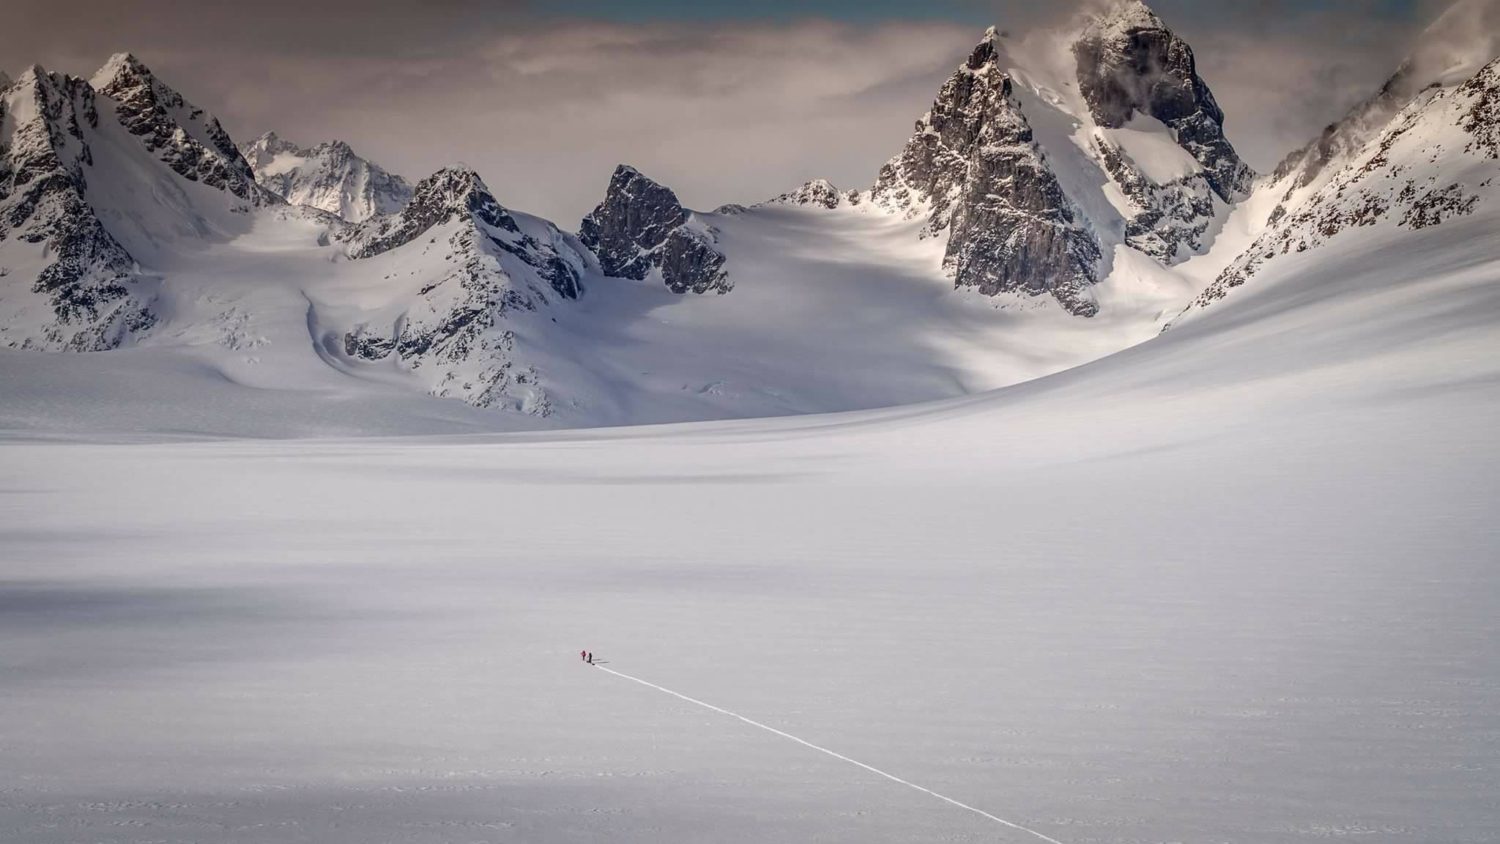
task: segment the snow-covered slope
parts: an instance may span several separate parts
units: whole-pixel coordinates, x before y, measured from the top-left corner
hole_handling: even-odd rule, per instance
[[[345,142],[335,140],[304,149],[272,133],[268,132],[240,147],[261,185],[291,203],[320,209],[349,222],[361,222],[375,216],[399,212],[412,197],[412,187],[406,180],[357,155]]]
[[[1472,29],[1477,11],[1497,6],[1467,2],[1455,6],[1428,30],[1414,52],[1378,94],[1355,108],[1345,119],[1329,127],[1317,141],[1291,155],[1257,190],[1259,210],[1268,206],[1263,232],[1193,301],[1188,314],[1208,306],[1245,284],[1259,285],[1261,276],[1276,276],[1275,266],[1307,253],[1316,262],[1320,246],[1340,239],[1370,244],[1394,240],[1418,249],[1445,242],[1443,235],[1423,232],[1473,214],[1500,223],[1500,56],[1500,42],[1492,29]],[[1490,237],[1480,240],[1500,259],[1500,246]],[[1453,31],[1463,21],[1462,35]]]
[[[10,346],[41,350],[97,351],[117,347],[136,334],[149,330],[157,319],[149,307],[151,286],[137,277],[133,258],[107,229],[86,196],[95,159],[91,143],[101,123],[94,90],[79,78],[49,73],[36,65],[3,90],[0,102],[0,340]]]
[[[1394,239],[1338,238],[1269,268],[1281,281],[1246,288],[1163,336],[1087,366],[983,396],[863,413],[626,429],[474,436],[494,413],[349,390],[292,406],[284,389],[194,388],[170,417],[134,391],[127,372],[94,369],[94,393],[65,394],[57,368],[86,356],[44,355],[54,403],[96,397],[95,431],[59,430],[85,416],[16,394],[50,384],[2,369],[4,428],[35,412],[29,431],[0,441],[1,604],[0,829],[28,844],[192,842],[242,844],[491,841],[760,844],[769,841],[1027,841],[1016,831],[724,717],[579,664],[581,647],[618,670],[756,719],[1068,844],[1327,841],[1488,844],[1500,838],[1496,739],[1500,734],[1500,546],[1493,511],[1500,494],[1500,329],[1491,219],[1474,213]],[[848,241],[781,311],[811,311],[823,292],[873,339],[893,304],[923,313],[916,295],[847,304],[861,284],[916,291],[841,265],[887,216],[786,208],[721,220],[726,248],[802,230],[807,216],[839,221]],[[304,432],[471,431],[439,439],[90,443],[128,414],[161,441],[166,418],[202,432],[210,414],[268,431],[270,406]],[[723,306],[775,290],[755,273],[725,296],[685,296],[643,285],[662,316],[701,302],[727,322],[715,367],[728,366],[750,333]],[[948,283],[922,275],[931,303],[952,301]],[[916,243],[914,220],[881,245]],[[1100,324],[1072,317],[1054,307],[1060,330]],[[106,368],[152,349],[93,356]],[[899,349],[860,369],[878,380]],[[612,313],[621,332],[647,325]]]
[[[454,398],[486,411],[476,423],[459,407],[414,416],[412,430],[633,424],[854,410],[962,396],[1061,371],[1151,339],[1190,302],[1206,303],[1255,273],[1268,254],[1303,250],[1314,263],[1333,229],[1359,224],[1379,202],[1387,229],[1413,230],[1415,250],[1457,216],[1485,214],[1494,94],[1486,82],[1454,83],[1488,45],[1471,46],[1446,59],[1420,49],[1397,77],[1422,86],[1395,125],[1335,131],[1337,155],[1298,156],[1247,198],[1251,175],[1224,134],[1225,117],[1197,72],[1192,49],[1137,0],[1110,0],[1063,29],[1016,38],[991,29],[943,86],[905,149],[880,171],[872,190],[845,192],[819,179],[756,207],[692,212],[666,187],[623,165],[576,236],[504,205],[475,172],[455,166],[428,177],[398,204],[395,190],[374,190],[376,168],[326,144],[312,159],[271,135],[247,146],[248,161],[213,119],[123,53],[87,82],[35,72],[5,89],[0,206],[12,231],[0,233],[0,340],[15,349],[115,349],[109,362],[4,354],[13,424],[32,428],[52,409],[103,419],[89,404],[101,370],[133,383],[143,412],[117,416],[122,429],[172,428],[184,394],[223,394],[225,382],[257,393],[269,416],[249,421],[226,399],[183,424],[202,433],[343,433],[361,427],[343,411],[397,395]],[[291,176],[288,202],[264,185],[273,172]],[[374,427],[400,430],[393,416]]]

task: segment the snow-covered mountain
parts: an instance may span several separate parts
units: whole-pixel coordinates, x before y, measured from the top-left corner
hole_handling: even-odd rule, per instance
[[[300,147],[280,137],[273,131],[239,147],[261,185],[291,203],[323,210],[350,222],[358,223],[375,216],[399,212],[412,197],[412,187],[405,179],[356,154],[348,144],[337,140],[321,143],[311,148]]]
[[[1224,115],[1197,71],[1192,49],[1139,0],[1118,0],[1062,29],[1015,40],[991,28],[945,84],[903,151],[883,167],[869,193],[842,193],[825,182],[813,182],[777,201],[831,207],[865,204],[927,221],[920,235],[947,237],[944,266],[959,287],[972,287],[988,295],[1016,292],[1030,296],[1049,294],[1072,314],[1094,317],[1100,309],[1093,287],[1113,273],[1113,249],[1122,244],[1170,266],[1206,250],[1230,207],[1248,194],[1253,175],[1224,134]]]
[[[1297,260],[1335,239],[1355,237],[1422,242],[1421,232],[1461,217],[1500,215],[1500,87],[1500,39],[1495,24],[1500,24],[1500,5],[1466,0],[1452,7],[1425,32],[1413,52],[1375,95],[1355,107],[1346,117],[1325,129],[1317,140],[1290,154],[1258,189],[1258,200],[1246,213],[1270,206],[1261,232],[1190,305],[1188,313],[1207,307],[1281,264]]]
[[[669,188],[622,164],[576,235],[509,207],[468,167],[448,167],[410,187],[336,142],[305,150],[270,134],[238,147],[219,124],[126,53],[114,57],[89,81],[35,69],[4,87],[0,125],[0,344],[0,368],[47,396],[132,384],[116,401],[168,408],[203,394],[228,416],[203,417],[204,431],[259,430],[244,413],[271,413],[298,431],[365,430],[372,418],[463,417],[486,427],[611,425],[860,409],[964,395],[1064,370],[1156,337],[1170,320],[1262,279],[1318,279],[1308,268],[1355,229],[1404,238],[1413,250],[1433,249],[1495,212],[1495,46],[1469,0],[1444,17],[1380,93],[1268,176],[1257,181],[1227,138],[1228,120],[1197,70],[1193,50],[1139,0],[1110,0],[1065,27],[1017,38],[990,28],[940,89],[911,139],[863,191],[815,180],[758,206],[692,211]],[[105,350],[109,355],[41,357],[38,352]]]
[[[342,333],[343,353],[360,361],[392,360],[421,375],[433,395],[459,397],[479,407],[508,407],[525,412],[546,415],[551,409],[535,368],[522,363],[507,318],[510,313],[535,311],[561,299],[576,299],[580,293],[580,277],[589,262],[575,242],[543,220],[513,213],[501,206],[477,174],[466,168],[447,168],[421,181],[400,214],[375,218],[339,233],[349,257],[380,268],[387,277],[407,269],[405,285],[414,292]]]
[[[103,129],[95,89],[79,78],[49,73],[36,65],[4,89],[0,105],[0,284],[0,336],[7,345],[38,350],[98,351],[118,347],[132,334],[146,331],[157,321],[149,306],[152,286],[137,276],[134,259],[101,221],[99,212],[86,196],[96,160],[93,147]],[[106,108],[105,123],[113,117]],[[192,145],[184,135],[183,148]]]

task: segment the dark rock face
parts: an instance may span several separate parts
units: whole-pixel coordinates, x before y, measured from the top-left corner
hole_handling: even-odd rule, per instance
[[[1013,93],[1011,78],[999,67],[995,31],[991,28],[964,65],[949,78],[901,154],[883,167],[870,194],[876,203],[911,214],[928,213],[927,233],[950,232],[944,265],[953,272],[957,287],[972,287],[989,296],[1009,291],[1037,295],[1050,293],[1072,314],[1092,317],[1098,310],[1089,287],[1097,282],[1096,267],[1101,257],[1098,243],[1065,194],[1040,149]]]
[[[48,259],[29,287],[32,293],[45,295],[52,312],[50,321],[40,327],[40,336],[1,337],[6,344],[55,350],[94,351],[117,348],[134,335],[148,331],[157,321],[148,306],[149,297],[137,290],[132,274],[135,261],[105,229],[86,200],[85,166],[93,161],[84,130],[98,125],[93,89],[79,78],[50,74],[36,66],[9,89],[12,95],[31,100],[36,115],[19,123],[10,138],[0,138],[0,247],[8,240],[43,246]],[[5,103],[0,100],[0,124],[7,119]],[[0,283],[0,299],[10,298],[4,283]]]
[[[1198,174],[1159,185],[1140,172],[1122,149],[1103,137],[1096,136],[1092,141],[1105,170],[1137,211],[1126,218],[1125,233],[1126,244],[1169,265],[1199,251],[1207,245],[1206,236],[1216,216],[1213,190],[1204,174]]]
[[[131,54],[117,54],[95,77],[94,86],[100,94],[114,101],[120,122],[132,134],[138,136],[149,150],[181,176],[227,191],[256,205],[273,204],[279,200],[256,183],[252,170],[231,139],[213,116],[185,101],[181,95],[155,78],[149,70]]]
[[[679,202],[675,193],[624,164],[615,170],[603,202],[580,223],[579,238],[596,254],[605,275],[642,280],[654,269],[660,269],[664,283],[675,293],[729,292],[732,285],[724,268],[725,258],[716,245],[713,230],[699,224]]]
[[[1255,175],[1241,159],[1223,133],[1224,115],[1208,87],[1197,74],[1193,50],[1139,0],[1118,0],[1117,5],[1094,19],[1073,47],[1080,89],[1098,125],[1120,129],[1139,111],[1173,128],[1179,144],[1205,169],[1210,187],[1226,203],[1245,196]]]

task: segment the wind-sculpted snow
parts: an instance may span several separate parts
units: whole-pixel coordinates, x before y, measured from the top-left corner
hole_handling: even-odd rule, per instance
[[[404,179],[357,155],[348,144],[336,140],[305,149],[268,132],[240,148],[261,185],[291,203],[320,209],[349,222],[358,223],[375,216],[399,212],[412,197],[412,186]]]
[[[992,27],[964,64],[947,81],[901,154],[883,167],[871,193],[873,202],[911,217],[926,215],[926,233],[949,235],[943,266],[952,271],[957,286],[974,288],[987,295],[1013,291],[1035,296],[1049,293],[1071,313],[1092,317],[1099,308],[1089,288],[1098,281],[1099,244],[1058,183],[1012,91],[1013,81],[997,61],[997,32]]]
[[[102,224],[85,198],[86,168],[93,160],[85,130],[98,126],[94,89],[82,80],[33,68],[4,90],[0,103],[0,123],[11,128],[9,136],[0,138],[0,339],[5,345],[44,350],[95,351],[114,348],[151,328],[157,319],[132,277],[133,259]]]
[[[581,223],[578,236],[596,255],[605,275],[640,280],[659,269],[663,283],[675,293],[728,293],[732,286],[725,266],[725,254],[716,247],[716,236],[712,228],[699,222],[678,200],[674,192],[626,165],[620,165],[612,176],[605,198]]]

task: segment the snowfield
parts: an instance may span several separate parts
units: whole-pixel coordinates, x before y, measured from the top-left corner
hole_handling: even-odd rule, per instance
[[[473,170],[451,166],[409,185],[335,141],[304,150],[267,134],[240,153],[217,121],[121,53],[90,84],[35,68],[0,91],[0,844],[481,844],[998,841],[1102,844],[1500,841],[1500,80],[1489,0],[1463,0],[1428,31],[1388,85],[1259,182],[1237,155],[1190,49],[1138,1],[1100,4],[1080,31],[1016,39],[991,29],[952,74],[904,150],[862,191],[815,181],[762,205],[692,213],[666,187],[623,165],[578,233],[506,207]]]
[[[180,413],[93,394],[98,406],[69,432],[20,423],[10,397],[46,391],[5,369],[9,433],[0,450],[0,673],[0,839],[19,842],[1024,841],[1031,837],[733,719],[580,664],[582,647],[621,672],[724,708],[1064,842],[1485,842],[1500,839],[1500,533],[1493,516],[1500,493],[1500,368],[1493,214],[1480,214],[1420,232],[1364,229],[1271,265],[1265,277],[1155,339],[1094,363],[994,393],[885,411],[590,431],[251,440],[140,432]],[[475,430],[472,407],[417,399],[385,404],[363,433]]]

